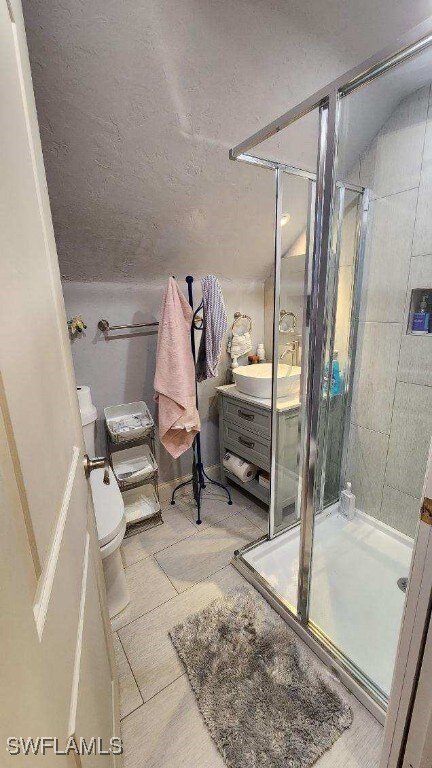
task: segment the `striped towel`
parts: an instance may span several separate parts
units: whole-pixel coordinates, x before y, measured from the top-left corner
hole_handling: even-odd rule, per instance
[[[204,322],[196,366],[196,377],[198,382],[217,376],[223,339],[227,329],[227,319],[221,287],[216,277],[209,275],[201,279]]]

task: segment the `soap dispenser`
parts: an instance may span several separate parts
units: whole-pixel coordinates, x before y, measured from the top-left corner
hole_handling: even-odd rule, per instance
[[[355,515],[355,496],[352,492],[351,487],[351,482],[346,482],[346,489],[341,492],[339,507],[340,514],[348,520],[352,520]]]
[[[332,372],[330,391],[330,396],[335,396],[341,394],[341,382],[340,365],[338,357],[338,351],[335,349],[333,355]]]

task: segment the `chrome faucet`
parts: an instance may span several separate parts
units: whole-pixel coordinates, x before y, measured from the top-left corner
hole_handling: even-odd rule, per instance
[[[279,357],[279,360],[282,361],[289,352],[291,355],[291,363],[294,367],[299,365],[299,359],[300,343],[298,339],[286,343],[284,348]]]

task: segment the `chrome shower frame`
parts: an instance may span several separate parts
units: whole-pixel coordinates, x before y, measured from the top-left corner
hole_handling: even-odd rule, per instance
[[[244,548],[235,557],[234,564],[263,594],[315,651],[330,665],[336,668],[343,681],[380,721],[384,721],[388,702],[381,692],[332,642],[309,618],[309,602],[314,526],[318,472],[317,467],[322,369],[329,329],[326,324],[326,281],[328,275],[336,186],[362,194],[362,209],[357,231],[356,292],[353,304],[358,305],[366,230],[369,192],[363,187],[335,182],[341,98],[366,85],[395,67],[420,54],[432,45],[432,16],[390,45],[352,69],[230,150],[230,160],[245,162],[273,171],[275,175],[275,201],[274,270],[275,280],[273,346],[277,350],[281,256],[282,179],[284,173],[300,176],[312,182],[315,193],[314,239],[310,281],[308,329],[309,343],[304,403],[305,424],[302,430],[302,462],[300,488],[300,538],[298,600],[296,609],[278,596],[274,589],[241,556],[263,540]],[[291,165],[259,157],[255,153],[259,145],[317,108],[319,112],[318,161],[316,174]],[[274,490],[276,473],[276,375],[277,355],[273,355],[271,482]],[[350,337],[348,371],[348,382],[352,381],[357,328],[353,326]],[[275,504],[274,491],[271,494],[269,534],[272,539],[275,534],[273,525]],[[349,414],[349,405],[345,421],[345,438]],[[338,216],[342,213],[343,205],[339,205]]]

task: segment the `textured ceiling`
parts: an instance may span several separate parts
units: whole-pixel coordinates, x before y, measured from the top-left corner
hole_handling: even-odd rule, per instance
[[[362,0],[187,0],[23,0],[41,134],[62,275],[72,280],[129,281],[149,280],[175,274],[212,272],[225,277],[262,278],[268,273],[272,254],[273,182],[271,173],[228,161],[228,149],[297,102],[432,13],[431,0]],[[291,201],[291,216],[286,237],[294,239],[304,224],[301,196]]]

